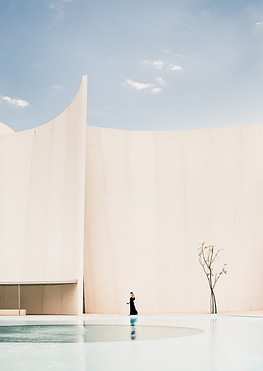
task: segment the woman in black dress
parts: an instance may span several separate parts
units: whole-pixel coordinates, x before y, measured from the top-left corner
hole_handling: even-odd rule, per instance
[[[138,313],[135,307],[134,300],[135,302],[135,296],[133,292],[130,292],[130,298],[129,303],[126,304],[130,304],[130,315],[137,315]]]

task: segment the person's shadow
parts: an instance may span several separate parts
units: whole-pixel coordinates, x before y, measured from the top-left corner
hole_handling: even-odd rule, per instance
[[[130,333],[131,340],[136,340],[136,331],[135,324],[137,320],[137,317],[133,316],[135,317],[131,316],[130,319],[131,332]]]

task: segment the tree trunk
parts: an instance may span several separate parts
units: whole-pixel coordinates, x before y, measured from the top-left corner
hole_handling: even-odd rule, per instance
[[[213,288],[210,288],[211,291],[210,296],[210,313],[212,314],[216,314],[217,312],[217,306],[215,294]]]

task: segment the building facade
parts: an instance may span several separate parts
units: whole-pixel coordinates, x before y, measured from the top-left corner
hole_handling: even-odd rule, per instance
[[[209,289],[206,278],[198,260],[198,247],[203,242],[215,244],[222,249],[218,263],[219,269],[226,262],[228,274],[219,279],[216,289],[219,311],[255,310],[263,308],[263,227],[263,124],[215,129],[180,131],[135,131],[108,129],[86,126],[87,78],[83,77],[79,92],[69,107],[53,121],[37,128],[17,133],[3,125],[0,126],[0,308],[13,307],[17,304],[16,284],[21,285],[21,305],[28,313],[41,314],[59,313],[66,314],[97,313],[128,313],[126,302],[130,291],[135,291],[137,307],[141,313],[207,312],[209,308]]]

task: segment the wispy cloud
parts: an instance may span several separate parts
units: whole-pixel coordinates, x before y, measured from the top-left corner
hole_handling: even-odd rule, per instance
[[[138,91],[144,90],[147,89],[151,89],[153,86],[153,84],[149,83],[143,83],[137,82],[133,80],[129,79],[126,79],[126,81],[128,85],[129,86],[133,88]]]
[[[165,80],[161,77],[156,77],[157,84],[161,85],[165,85],[166,84]]]
[[[163,69],[164,65],[164,64],[163,60],[160,59],[158,60],[153,61],[149,60],[143,60],[142,62],[143,64],[152,66],[158,69]]]
[[[158,93],[162,91],[163,90],[159,87],[154,87],[151,89],[152,93]]]
[[[56,18],[59,20],[63,20],[64,18],[65,12],[65,8],[66,4],[73,2],[75,0],[52,0],[48,5],[48,7],[56,12]]]
[[[176,65],[171,63],[169,67],[170,70],[173,71],[182,71],[183,68],[179,65]]]
[[[63,88],[63,86],[58,85],[54,85],[53,88],[55,90],[62,90]]]
[[[8,96],[2,96],[1,99],[1,101],[6,103],[12,106],[19,108],[24,108],[30,105],[29,104],[27,101],[21,99],[13,98],[12,98]]]
[[[146,90],[152,93],[156,94],[161,92],[166,84],[166,82],[163,77],[159,76],[155,76],[155,81],[150,83],[140,82],[127,78],[126,81],[126,86],[128,86],[133,89],[137,91],[141,91]],[[179,65],[178,65],[171,63],[166,63],[161,59],[157,59],[159,60],[143,60],[139,63],[141,63],[148,66],[154,67],[160,71],[159,73],[162,74],[166,70],[173,71],[181,71],[183,68]]]
[[[130,87],[137,91],[147,90],[152,92],[153,93],[157,93],[161,92],[162,89],[154,84],[150,83],[144,83],[135,81],[130,79],[126,79],[126,84]]]
[[[258,22],[257,21],[256,26],[263,26],[263,22]]]
[[[170,63],[168,67],[167,64],[161,59],[159,59],[154,61],[148,60],[144,60],[140,62],[145,65],[152,66],[160,70],[161,70],[165,68],[167,69],[167,68],[172,71],[181,71],[183,68],[179,65],[178,65],[171,63]]]

